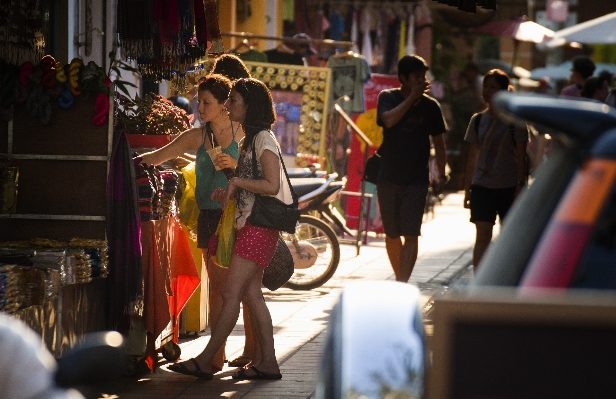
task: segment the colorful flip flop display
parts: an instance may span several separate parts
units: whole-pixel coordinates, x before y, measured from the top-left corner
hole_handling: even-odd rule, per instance
[[[85,66],[81,59],[75,58],[68,64],[62,64],[49,55],[45,55],[37,64],[27,61],[18,66],[0,59],[0,106],[3,118],[11,120],[11,112],[7,112],[14,103],[26,103],[26,107],[31,115],[39,120],[45,125],[51,121],[52,115],[51,101],[56,101],[59,107],[66,110],[73,106],[75,97],[87,92],[96,96],[94,115],[92,119],[93,124],[99,127],[108,122],[109,106],[109,89],[111,81],[102,67],[91,61]]]

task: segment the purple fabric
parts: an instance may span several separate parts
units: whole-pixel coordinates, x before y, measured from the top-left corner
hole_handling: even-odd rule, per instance
[[[107,186],[107,205],[106,230],[108,243],[110,290],[110,319],[112,328],[124,331],[128,331],[128,316],[141,315],[143,307],[143,281],[141,239],[141,226],[134,166],[130,148],[126,137],[123,131],[115,134],[113,149],[111,156]]]

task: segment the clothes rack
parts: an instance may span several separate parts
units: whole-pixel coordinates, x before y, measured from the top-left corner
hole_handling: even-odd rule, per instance
[[[303,44],[318,44],[337,47],[341,47],[348,48],[352,47],[354,43],[350,41],[337,41],[329,39],[296,39],[291,37],[275,36],[260,35],[244,32],[221,32],[222,36],[236,37],[252,39],[256,39],[275,40],[282,41],[286,43]]]

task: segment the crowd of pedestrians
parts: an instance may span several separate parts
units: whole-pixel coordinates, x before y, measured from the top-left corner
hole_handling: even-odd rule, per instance
[[[165,147],[142,155],[140,162],[156,165],[189,152],[195,153],[197,182],[196,199],[201,212],[198,222],[198,247],[202,249],[209,277],[211,340],[197,357],[170,366],[169,370],[206,379],[222,369],[225,362],[237,368],[234,379],[282,379],[275,354],[271,316],[261,293],[262,276],[274,253],[279,232],[251,225],[248,220],[256,194],[272,195],[287,203],[291,202],[290,188],[283,176],[278,152],[281,148],[272,130],[276,118],[275,106],[269,89],[261,82],[251,78],[248,70],[239,58],[225,54],[215,62],[212,72],[199,83],[196,99],[195,127],[186,131]],[[440,195],[448,181],[445,136],[448,126],[439,102],[429,95],[430,82],[425,78],[430,66],[418,55],[405,55],[398,62],[399,88],[383,90],[377,98],[377,124],[383,128],[383,141],[379,151],[381,161],[377,185],[378,198],[385,235],[386,251],[397,281],[408,282],[416,261],[426,199],[430,183],[428,161],[432,150],[436,161],[435,192]],[[466,158],[463,207],[470,209],[470,222],[474,223],[476,231],[473,260],[475,270],[491,241],[497,219],[502,223],[520,190],[527,184],[529,169],[527,152],[530,137],[544,137],[530,126],[526,129],[500,120],[491,100],[498,91],[514,90],[507,73],[499,69],[490,70],[481,77],[470,63],[464,71],[482,109],[470,114],[464,137],[469,152]],[[595,65],[589,57],[580,56],[573,59],[571,84],[562,89],[561,96],[586,98],[606,103],[614,102],[611,73],[602,73],[594,77]],[[212,262],[208,249],[209,238],[215,233],[222,210],[230,199],[236,200],[235,224],[237,236],[228,270]],[[225,354],[225,342],[237,322],[241,303],[244,309],[245,347],[241,357],[228,361]],[[545,93],[554,87],[550,79],[542,79],[536,92]],[[252,153],[257,156],[258,174],[253,176]],[[208,151],[220,146],[220,154],[211,156]]]

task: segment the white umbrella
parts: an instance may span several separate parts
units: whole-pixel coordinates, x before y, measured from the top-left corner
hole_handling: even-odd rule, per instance
[[[556,66],[550,66],[539,68],[534,69],[530,71],[530,79],[539,79],[542,77],[548,77],[554,80],[565,80],[569,78],[571,74],[572,64],[570,60]],[[610,72],[616,75],[616,64],[598,63],[597,62],[594,74],[596,75],[601,72],[605,70]]]
[[[563,45],[568,42],[575,42],[587,44],[616,44],[616,12],[615,12],[560,30],[554,33],[552,40],[545,44],[549,47],[555,47]]]
[[[517,57],[519,42],[530,42],[538,44],[548,42],[555,32],[541,25],[529,20],[526,16],[520,16],[513,19],[502,21],[493,21],[472,29],[474,33],[493,35],[512,38],[514,46],[511,65],[514,66],[517,62]]]

